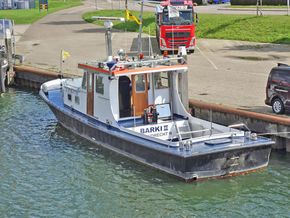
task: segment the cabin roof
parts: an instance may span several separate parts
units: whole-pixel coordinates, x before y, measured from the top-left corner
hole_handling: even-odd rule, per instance
[[[104,62],[86,63],[82,63],[78,64],[79,69],[89,70],[94,73],[101,73],[116,76],[132,75],[148,73],[148,74],[153,73],[169,71],[174,71],[178,70],[180,71],[184,71],[188,69],[187,64],[182,64],[177,62],[181,58],[174,58],[176,59],[172,59],[164,60],[163,59],[157,60],[148,60],[133,62],[124,61],[116,62]],[[111,65],[111,71],[108,66],[108,65]],[[174,61],[176,62],[172,62],[172,60]]]

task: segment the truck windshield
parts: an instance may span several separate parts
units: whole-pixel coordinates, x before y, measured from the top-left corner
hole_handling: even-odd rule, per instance
[[[172,17],[170,18],[168,14],[168,10],[164,10],[163,13],[162,20],[162,24],[167,25],[188,25],[192,23],[193,21],[192,10],[180,10],[179,12],[179,16],[177,17]]]

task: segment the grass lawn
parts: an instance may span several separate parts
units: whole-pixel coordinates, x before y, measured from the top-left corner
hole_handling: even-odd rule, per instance
[[[0,18],[5,18],[14,20],[15,24],[29,24],[34,22],[45,16],[50,13],[52,13],[59,10],[72,7],[77,6],[82,4],[81,0],[49,0],[48,3],[49,8],[48,13],[46,10],[42,10],[40,13],[38,7],[38,0],[35,9],[19,10],[0,10]]]
[[[196,28],[196,34],[198,38],[208,38],[223,39],[238,40],[258,42],[277,43],[283,43],[290,44],[290,16],[266,16],[258,17],[251,15],[226,15],[204,14],[199,14],[199,22]],[[83,19],[89,22],[101,25],[104,23],[100,21],[95,21],[90,18],[93,16],[107,16],[124,17],[124,12],[119,10],[105,10],[101,11],[89,12],[83,15]],[[155,25],[154,12],[144,12],[143,23],[143,32],[148,33],[150,29],[150,35],[155,35]],[[133,20],[125,23],[115,22],[114,28],[129,31],[139,32],[138,26]],[[133,12],[134,16],[138,16],[139,12]]]

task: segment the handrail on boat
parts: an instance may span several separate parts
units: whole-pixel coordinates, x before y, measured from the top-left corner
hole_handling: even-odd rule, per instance
[[[171,61],[177,61],[181,60],[185,61],[186,60],[182,57],[175,57],[173,58],[169,58],[153,60],[136,61],[128,62],[129,61],[124,62],[120,61],[117,63],[116,64],[117,68],[119,66],[134,65],[138,65],[143,64],[143,65],[147,64],[158,63],[156,64],[160,63],[164,63],[168,62],[171,63]]]
[[[204,136],[193,138],[187,139],[182,141],[183,145],[184,144],[188,142],[194,143],[195,142],[200,142],[209,140],[225,138],[240,136],[244,136],[244,132],[229,132],[225,133],[219,133],[211,135],[208,135],[208,137]]]
[[[180,135],[182,135],[196,133],[202,132],[211,131],[211,129],[203,129],[201,130],[197,130],[185,132],[180,132]]]
[[[244,123],[237,123],[239,124],[234,124],[227,126],[230,128],[236,128],[245,127],[248,131],[252,132],[251,131],[248,126]]]

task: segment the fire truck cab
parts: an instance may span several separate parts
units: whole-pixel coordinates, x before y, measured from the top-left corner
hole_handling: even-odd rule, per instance
[[[177,51],[179,46],[185,46],[188,52],[194,52],[195,47],[196,43],[195,30],[195,21],[197,21],[197,14],[195,19],[194,13],[194,9],[193,4],[191,0],[168,0],[161,2],[161,4],[156,6],[156,36],[158,43],[161,52],[166,51]]]

